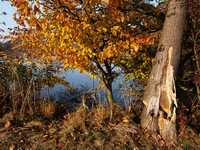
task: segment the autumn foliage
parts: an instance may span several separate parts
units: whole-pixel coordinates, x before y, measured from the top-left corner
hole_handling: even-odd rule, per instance
[[[110,92],[110,104],[113,103],[112,90],[112,83],[117,77],[121,71],[135,78],[147,79],[150,68],[153,61],[153,55],[155,52],[155,48],[159,34],[158,32],[162,27],[163,19],[159,15],[161,10],[157,9],[153,6],[137,0],[133,1],[123,0],[112,1],[100,0],[54,0],[56,1],[48,0],[44,1],[12,0],[11,4],[17,8],[17,12],[13,15],[15,20],[21,27],[15,28],[11,34],[13,42],[18,42],[18,45],[14,48],[21,48],[29,51],[31,56],[45,60],[49,63],[55,60],[62,62],[65,68],[69,68],[73,69],[78,68],[80,72],[91,73],[91,77],[97,76],[103,84]],[[121,68],[117,71],[116,67]]]
[[[135,141],[136,145],[143,145],[141,136],[145,136],[144,141],[155,139],[154,144],[160,144],[161,149],[168,145],[176,146],[176,129],[178,129],[180,135],[185,135],[189,123],[199,129],[200,92],[199,31],[199,0],[186,0],[186,2],[173,0],[167,1],[156,0],[154,4],[151,0],[44,0],[8,0],[17,11],[12,15],[18,26],[10,30],[10,35],[6,37],[10,39],[14,44],[14,49],[22,49],[27,52],[23,55],[18,53],[19,58],[15,60],[16,64],[10,66],[6,64],[12,59],[6,59],[1,68],[2,74],[2,95],[8,91],[8,96],[5,105],[13,108],[14,112],[20,111],[22,113],[29,109],[30,114],[37,111],[50,120],[57,116],[61,107],[56,103],[42,99],[37,105],[36,101],[35,92],[40,91],[43,86],[53,87],[55,83],[62,84],[75,95],[68,82],[56,76],[52,76],[48,74],[48,68],[52,69],[56,63],[61,64],[57,69],[77,69],[82,73],[86,73],[92,78],[98,78],[100,82],[99,88],[104,88],[107,95],[107,99],[110,107],[110,111],[100,103],[91,109],[85,105],[86,97],[87,93],[82,95],[81,100],[80,107],[77,111],[64,116],[66,123],[64,136],[55,137],[45,131],[43,139],[47,141],[53,139],[53,144],[58,148],[64,148],[74,145],[74,141],[82,146],[80,141],[88,142],[88,137],[92,136],[91,141],[92,145],[100,147],[106,144],[105,137],[114,137],[116,132],[112,132],[119,129],[121,140],[116,135],[116,142],[110,138],[113,148],[117,145],[135,147],[132,136],[136,137]],[[122,74],[126,81],[131,78],[135,81],[129,88],[127,92],[129,96],[136,95],[136,101],[127,104],[129,112],[126,116],[122,109],[114,105],[113,88],[112,83]],[[184,4],[187,8],[187,17],[186,24],[179,22],[177,18],[163,27],[166,11],[172,9],[170,15],[166,15],[166,20],[172,18],[178,14],[177,7],[182,9]],[[173,75],[173,66],[178,65],[180,61],[174,61],[179,59],[179,53],[174,53],[174,57],[172,63],[170,60],[171,57],[168,50],[179,51],[179,48],[183,51],[177,78]],[[175,40],[183,33],[175,32],[182,28],[182,24],[185,28],[184,41],[182,47],[176,48],[176,45],[182,45]],[[138,105],[138,99],[140,104],[143,105],[144,110],[142,114],[134,106]],[[145,86],[151,69],[154,71],[152,77],[150,74],[149,82],[151,86]],[[181,7],[172,6],[168,7],[171,2],[177,3],[182,2]],[[69,143],[64,142],[58,137],[69,137]],[[36,71],[45,65],[45,74]],[[102,133],[102,137],[93,140],[100,130]],[[162,58],[154,58],[156,53],[162,53]],[[141,126],[136,129],[133,120],[137,123],[141,122]],[[8,112],[7,106],[0,113]],[[157,66],[158,70],[152,69],[152,65]],[[135,134],[140,132],[141,127],[145,129],[141,131],[141,135]],[[39,111],[31,109],[35,107],[39,107]],[[95,94],[89,97],[96,100]],[[127,141],[126,131],[130,136]],[[152,132],[146,132],[146,129],[152,130]],[[0,50],[8,49],[3,46]],[[184,147],[182,140],[180,147]],[[162,41],[165,37],[167,43]],[[181,25],[176,27],[176,22]],[[4,31],[0,29],[0,35]],[[147,93],[143,92],[143,86]],[[141,101],[141,95],[143,95],[143,101]],[[160,4],[154,6],[156,2]],[[144,96],[148,94],[148,99]],[[26,58],[25,61],[20,58]],[[173,117],[171,114],[173,108]],[[136,90],[140,89],[141,93]],[[161,42],[158,44],[159,38]],[[126,139],[125,143],[122,139]]]

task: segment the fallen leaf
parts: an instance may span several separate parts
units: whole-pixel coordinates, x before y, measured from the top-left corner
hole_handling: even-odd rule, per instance
[[[61,143],[59,143],[58,146],[58,148],[62,149],[63,147],[64,149],[65,144]]]

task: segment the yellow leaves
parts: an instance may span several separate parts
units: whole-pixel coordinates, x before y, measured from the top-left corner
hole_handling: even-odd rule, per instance
[[[104,28],[102,28],[103,32],[107,32],[107,30],[104,26]]]
[[[111,28],[111,31],[113,36],[117,36],[117,32],[120,32],[121,28],[120,26],[113,26],[115,27]]]
[[[70,6],[71,9],[75,9],[76,5],[77,6],[76,2],[70,2],[69,8]]]
[[[104,48],[103,52],[100,53],[101,57],[100,57],[102,61],[107,60],[105,59],[110,59],[114,57],[118,57],[120,55],[120,51],[117,49],[116,45],[111,45],[113,44],[109,45],[108,46]]]
[[[90,73],[89,76],[91,79],[97,78],[97,77],[94,73]]]
[[[40,5],[40,4],[37,0],[36,2],[36,5],[39,9]]]
[[[101,1],[107,4],[109,3],[109,0],[103,0]]]
[[[65,28],[62,28],[61,31],[61,35],[62,37],[65,36]]]
[[[82,72],[89,70],[97,72],[99,71],[92,61],[97,61],[100,65],[104,66],[104,60],[108,60],[109,63],[118,64],[122,64],[133,68],[136,66],[140,66],[144,67],[151,60],[144,60],[141,54],[145,44],[151,43],[152,39],[143,33],[137,34],[141,31],[139,23],[135,21],[135,14],[131,16],[132,12],[126,14],[125,16],[122,12],[114,9],[120,4],[125,9],[126,4],[119,0],[84,0],[82,5],[79,1],[72,0],[64,1],[66,0],[61,0],[61,3],[69,8],[69,11],[64,12],[60,7],[56,1],[42,1],[36,0],[35,2],[26,0],[28,3],[22,0],[13,2],[19,11],[18,15],[14,13],[14,17],[19,23],[23,22],[31,27],[26,29],[28,31],[22,33],[23,29],[19,30],[19,34],[17,36],[16,41],[23,41],[22,47],[27,50],[31,50],[32,55],[45,60],[55,59],[61,60],[66,68],[77,68]],[[145,77],[142,74],[142,69],[137,69],[136,73],[140,74],[139,77]],[[143,59],[146,63],[138,65],[137,61]],[[97,7],[92,6],[98,6],[98,9],[104,11],[97,11]],[[91,78],[95,77],[92,73]],[[138,35],[137,37],[133,37],[133,35]],[[108,10],[104,7],[108,6]],[[137,60],[133,60],[136,56]],[[130,3],[127,0],[126,3]],[[138,14],[137,17],[141,17]],[[104,3],[109,4],[109,6]]]
[[[113,36],[117,36],[117,31],[115,30],[111,30]]]
[[[82,22],[81,24],[84,30],[88,27],[91,25],[85,22]]]
[[[19,10],[23,10],[27,7],[26,3],[23,3],[19,4],[18,10],[21,11]]]
[[[135,43],[131,43],[130,46],[130,48],[134,50],[136,52],[139,50],[140,46],[140,45]]]
[[[120,29],[122,27],[118,26],[114,26],[112,29],[112,30],[116,30],[116,31]]]
[[[45,37],[49,38],[53,38],[55,35],[55,33],[53,32],[44,34],[45,36]]]
[[[98,27],[96,28],[97,32],[101,34],[102,32],[102,28]]]

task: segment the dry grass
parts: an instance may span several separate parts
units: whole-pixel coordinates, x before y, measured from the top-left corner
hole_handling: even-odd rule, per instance
[[[50,149],[54,150],[61,149],[86,149],[90,150],[103,149],[115,149],[119,150],[130,149],[140,150],[153,149],[167,149],[166,147],[160,145],[160,141],[156,141],[149,133],[141,129],[139,125],[134,122],[134,115],[128,113],[117,106],[115,108],[115,113],[112,121],[110,121],[110,111],[104,105],[100,104],[96,108],[86,109],[80,107],[76,112],[68,113],[61,119],[56,120],[52,119],[40,118],[35,117],[31,119],[26,119],[16,122],[19,124],[12,125],[7,128],[0,128],[0,145],[2,149],[8,149],[14,147],[17,149],[32,149],[37,150],[41,149],[45,150]],[[168,149],[183,149],[187,147],[191,149],[200,148],[199,142],[200,137],[194,131],[192,136],[190,132],[182,134],[182,137],[179,137],[179,143],[176,148],[174,147]],[[43,107],[49,106],[48,101],[41,101]],[[47,116],[51,116],[49,113]]]
[[[43,93],[41,92],[46,84],[46,71],[44,74],[45,69],[44,68],[42,69],[38,67],[33,64],[28,66],[25,64],[23,59],[11,58],[5,58],[0,56],[0,91],[0,117],[11,111],[15,113],[23,114],[27,114],[33,115],[38,112],[38,109],[42,111],[42,112],[47,118],[51,118],[55,113],[55,109],[56,105],[54,102],[46,101],[42,101],[40,105],[42,106],[38,106],[38,101],[42,96],[43,98]],[[52,80],[54,81],[48,81],[48,83],[53,85],[56,81]]]
[[[56,102],[51,101],[47,100],[45,98],[42,100],[40,100],[39,105],[40,110],[43,116],[49,118],[49,119],[54,117],[55,113],[56,113],[57,107]]]
[[[0,82],[1,86],[0,89],[0,100],[1,108],[3,108],[0,113],[2,115],[10,111],[12,111],[16,113],[24,113],[28,111],[31,114],[35,113],[34,112],[34,108],[36,97],[36,88],[37,88],[35,84],[34,77],[31,72],[29,68],[23,65],[23,63],[18,60],[13,58],[13,59],[9,58],[5,59],[2,58],[2,60],[0,70],[0,78],[1,78]]]

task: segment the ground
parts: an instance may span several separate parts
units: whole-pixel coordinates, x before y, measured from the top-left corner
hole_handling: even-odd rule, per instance
[[[96,108],[92,108],[91,110],[86,110],[80,107],[76,112],[68,113],[58,118],[49,118],[39,115],[17,115],[12,112],[6,114],[0,120],[0,149],[5,150],[46,150],[71,149],[69,150],[82,149],[87,149],[91,150],[100,149],[111,149],[122,150],[127,149],[140,150],[162,149],[191,150],[200,149],[200,134],[189,126],[185,125],[181,125],[178,130],[179,132],[178,143],[172,147],[166,147],[166,144],[158,134],[148,132],[141,129],[138,122],[138,118],[134,113],[126,112],[120,108],[116,109],[114,119],[110,120],[109,117],[109,110],[102,107],[101,105]]]

